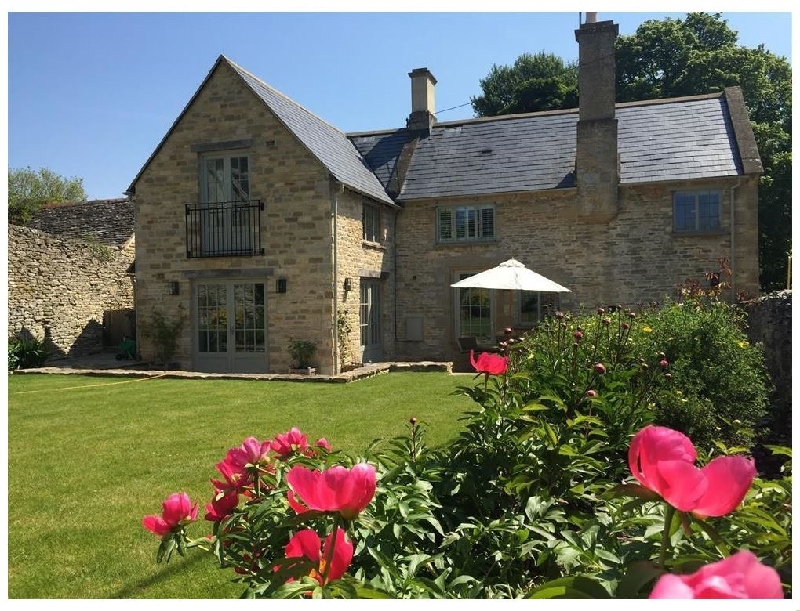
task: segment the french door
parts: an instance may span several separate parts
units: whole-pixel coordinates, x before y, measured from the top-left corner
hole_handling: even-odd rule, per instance
[[[362,278],[360,285],[360,338],[361,362],[377,362],[383,360],[380,319],[381,315],[380,280]]]
[[[202,242],[204,254],[233,254],[252,251],[254,244],[254,226],[250,217],[249,198],[249,161],[247,156],[209,156],[201,159],[201,204],[204,210],[204,216],[202,226],[203,237]]]
[[[243,282],[239,280],[222,281],[197,283],[194,287],[194,310],[193,324],[195,367],[198,371],[247,373],[263,373],[268,372],[266,325],[265,282]]]

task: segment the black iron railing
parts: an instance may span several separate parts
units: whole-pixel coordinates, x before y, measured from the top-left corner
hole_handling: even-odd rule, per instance
[[[188,258],[240,256],[256,256],[265,254],[261,239],[261,214],[264,209],[264,203],[260,200],[251,200],[200,204],[186,204],[186,250]]]

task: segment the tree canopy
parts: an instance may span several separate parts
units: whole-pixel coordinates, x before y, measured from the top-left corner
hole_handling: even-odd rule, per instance
[[[512,66],[493,66],[488,76],[481,80],[480,84],[484,94],[471,100],[473,108],[478,116],[492,116],[525,112],[576,107],[578,98],[577,63],[564,63],[560,57],[550,53],[541,52],[534,55],[525,53],[518,57]]]
[[[44,204],[82,201],[87,199],[82,178],[66,178],[46,168],[35,169],[27,168],[9,169],[8,180],[8,205],[9,223],[18,224],[24,224],[29,221],[32,214]]]
[[[736,85],[741,87],[764,168],[759,187],[759,245],[760,281],[763,291],[785,287],[787,258],[791,247],[791,66],[787,60],[768,51],[763,44],[754,49],[738,45],[738,33],[731,29],[719,13],[688,13],[685,19],[650,20],[642,23],[633,35],[617,37],[616,44],[617,102],[625,102],[705,94]],[[541,53],[535,56],[525,53],[511,66],[494,66],[488,76],[479,82],[484,94],[471,100],[477,116],[490,116],[513,113],[573,108],[577,106],[577,68],[549,54]],[[564,93],[560,96],[552,94],[554,90]],[[574,85],[575,97],[568,88]]]

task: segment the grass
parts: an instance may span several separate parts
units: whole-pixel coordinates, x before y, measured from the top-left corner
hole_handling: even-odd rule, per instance
[[[174,491],[185,491],[200,504],[199,523],[190,526],[189,535],[196,538],[211,531],[201,516],[213,490],[208,479],[217,475],[214,466],[232,448],[251,435],[263,440],[297,425],[312,441],[325,436],[335,449],[357,456],[374,440],[406,434],[408,418],[415,416],[426,425],[428,446],[436,446],[456,437],[461,427],[459,416],[473,405],[467,397],[451,394],[459,385],[472,383],[472,377],[437,373],[393,373],[347,384],[207,380],[143,379],[25,374],[8,377],[8,597],[15,598],[236,598],[243,588],[230,582],[234,572],[219,569],[210,555],[198,551],[164,564],[154,562],[159,539],[141,527],[142,516],[160,512],[161,501]]]

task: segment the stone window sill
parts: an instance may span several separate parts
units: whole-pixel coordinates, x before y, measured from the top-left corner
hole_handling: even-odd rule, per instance
[[[482,240],[469,240],[446,242],[438,242],[433,246],[438,249],[446,249],[462,247],[487,246],[495,246],[499,243],[499,239],[486,239]]]
[[[385,251],[387,247],[383,244],[366,240],[362,240],[362,247],[365,248],[374,250]]]
[[[671,234],[675,237],[716,237],[729,235],[727,231],[720,229],[721,230],[707,231],[677,231],[673,230]]]

